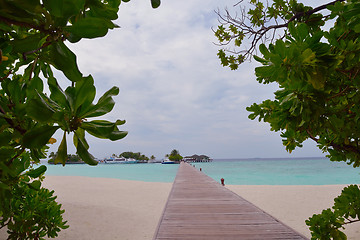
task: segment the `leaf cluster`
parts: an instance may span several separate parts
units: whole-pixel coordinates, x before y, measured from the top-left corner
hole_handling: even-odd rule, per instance
[[[309,226],[312,233],[312,239],[325,239],[344,240],[348,238],[346,236],[340,229],[344,228],[343,225],[355,222],[360,221],[360,188],[356,185],[350,185],[342,190],[341,195],[334,199],[335,202],[333,207],[325,210],[323,210],[321,214],[315,214],[308,220],[306,220],[306,224]]]
[[[76,56],[66,44],[77,43],[82,39],[92,39],[105,36],[111,30],[118,27],[113,21],[117,19],[121,0],[31,0],[27,1],[15,0],[1,0],[0,5],[0,218],[2,227],[7,226],[11,234],[9,238],[34,239],[42,238],[46,235],[53,238],[59,230],[65,228],[58,205],[50,192],[41,189],[41,180],[46,167],[33,168],[47,154],[48,144],[56,141],[52,137],[56,131],[63,131],[63,136],[54,162],[65,165],[67,158],[67,135],[72,133],[78,156],[85,162],[91,165],[98,164],[88,150],[89,146],[86,140],[86,134],[113,141],[121,139],[126,136],[127,132],[119,130],[119,126],[124,124],[125,120],[108,121],[97,118],[110,112],[115,105],[113,97],[119,95],[119,88],[113,87],[106,92],[95,102],[96,90],[92,76],[84,76],[79,69]],[[54,68],[58,70],[69,80],[67,88],[62,89],[53,73]],[[160,0],[151,0],[151,4],[154,9],[160,5]],[[43,221],[37,217],[33,208],[38,204],[39,217],[42,213]],[[19,203],[20,199],[29,199],[26,206]],[[46,212],[42,203],[48,203],[50,212]],[[27,235],[18,235],[27,230]],[[33,223],[39,221],[39,226]]]
[[[295,0],[249,0],[247,5],[241,1],[235,6],[239,6],[238,13],[234,16],[226,9],[224,14],[219,11],[216,12],[219,18],[220,23],[218,27],[214,32],[215,35],[223,48],[218,51],[218,56],[223,66],[227,66],[235,71],[241,63],[253,56],[260,44],[266,42],[272,42],[278,38],[285,38],[288,32],[287,30],[289,23],[305,23],[314,31],[318,31],[328,18],[319,12],[334,4],[333,2],[314,8],[307,6]],[[338,0],[334,2],[341,2],[345,0]]]
[[[53,196],[54,192],[44,188],[35,189],[22,184],[20,184],[13,188],[13,198],[11,203],[12,217],[6,222],[8,230],[8,239],[38,239],[53,238],[58,236],[58,232],[69,227],[63,219],[62,215],[66,210],[61,209],[61,205],[56,202],[56,196]]]
[[[358,18],[357,14],[350,15],[359,7],[357,3],[352,6],[338,3],[331,9],[338,9],[337,22],[329,31],[313,31],[306,23],[289,24],[289,34],[284,42],[281,38],[267,48],[264,44],[259,47],[262,57],[253,57],[264,66],[255,68],[257,79],[260,83],[275,83],[279,84],[279,90],[275,92],[275,100],[266,100],[260,104],[254,104],[246,109],[252,113],[248,117],[253,120],[257,117],[265,122],[269,122],[272,130],[282,132],[283,142],[288,151],[292,151],[304,141],[309,138],[317,142],[320,149],[328,153],[331,161],[345,161],[355,167],[360,166],[360,132],[358,126],[359,113],[357,105],[360,99],[359,90],[359,69],[360,48],[359,35],[355,30],[356,22]]]
[[[169,155],[169,160],[176,161],[181,161],[183,158],[180,154],[178,150],[174,149],[173,149]]]
[[[119,155],[119,156],[124,158],[129,159],[131,158],[132,159],[144,161],[148,161],[149,159],[150,158],[143,154],[142,154],[139,152],[133,153],[135,152],[124,152]]]
[[[257,46],[261,55],[254,55],[254,59],[262,65],[254,69],[258,82],[264,84],[276,84],[280,87],[274,94],[274,100],[268,99],[259,104],[255,103],[246,109],[250,112],[249,118],[269,123],[272,131],[280,131],[286,151],[292,152],[296,147],[301,147],[303,142],[308,139],[315,141],[319,149],[327,153],[331,161],[343,161],[354,167],[360,167],[360,130],[359,126],[360,112],[359,104],[360,100],[360,27],[360,3],[354,0],[344,1],[333,1],[316,8],[309,7],[295,1],[274,1],[265,8],[256,0],[250,0],[256,8],[248,13],[251,24],[247,24],[245,19],[237,21],[229,18],[223,18],[227,24],[233,24],[233,27],[227,29],[221,25],[216,36],[224,36],[228,32],[243,34],[247,37],[255,36],[249,51],[235,53],[234,57],[227,55],[223,49],[219,51],[222,64],[228,66],[232,69],[236,69],[238,63],[229,61],[229,59],[252,54],[251,50]],[[346,224],[359,220],[359,211],[360,207],[359,196],[360,192],[358,186],[353,185],[344,189],[341,195],[335,199],[333,210],[327,209],[307,221],[314,239],[346,239],[345,234],[339,230]],[[266,39],[267,31],[285,28],[283,34],[277,38]],[[331,28],[324,28],[325,22],[331,20],[333,24]],[[329,14],[324,16],[318,12],[328,9]],[[261,40],[269,40],[269,44],[257,44]],[[232,41],[237,34],[230,35]],[[266,24],[273,21],[270,26]],[[253,29],[258,26],[260,30]]]

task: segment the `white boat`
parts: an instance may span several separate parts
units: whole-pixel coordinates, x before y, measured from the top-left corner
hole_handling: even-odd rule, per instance
[[[107,159],[104,159],[104,163],[107,164],[128,164],[137,163],[138,161],[134,159],[128,158],[130,159],[122,158],[117,158],[111,157]]]
[[[167,158],[165,158],[162,162],[162,164],[176,164],[176,162],[174,161],[172,161]]]

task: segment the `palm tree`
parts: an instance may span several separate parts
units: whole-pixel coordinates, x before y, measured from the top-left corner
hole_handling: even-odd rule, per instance
[[[179,151],[175,149],[172,150],[170,155],[173,156],[179,155]]]

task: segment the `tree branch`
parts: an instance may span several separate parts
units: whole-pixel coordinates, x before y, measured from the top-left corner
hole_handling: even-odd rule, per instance
[[[5,121],[14,129],[18,131],[23,135],[26,133],[26,130],[22,128],[18,125],[15,124],[12,119],[10,119],[6,117],[4,117]],[[0,112],[5,115],[6,113],[0,104]]]
[[[17,151],[19,152],[7,162],[6,165],[9,166],[13,163],[13,161],[21,155],[25,150],[25,148],[20,148],[22,149],[18,149],[21,151]]]
[[[50,33],[52,32],[51,30],[47,30],[41,26],[24,22],[22,22],[7,18],[6,17],[0,16],[0,21],[1,21],[9,25],[13,25],[25,27],[30,29],[34,29],[38,30],[42,32]]]
[[[352,145],[346,144],[337,144],[333,142],[330,142],[329,145],[330,146],[334,148],[335,150],[344,151],[352,152],[358,154],[360,154],[360,149],[357,147]],[[306,129],[306,131],[308,134],[310,139],[311,139],[318,143],[319,139],[312,135],[312,134],[309,129]]]
[[[288,21],[284,20],[284,24],[276,24],[268,26],[264,26],[266,22],[270,22],[264,19],[264,23],[262,27],[256,31],[253,26],[245,24],[245,19],[246,13],[244,8],[240,9],[241,13],[241,17],[239,19],[237,16],[233,17],[231,15],[227,9],[225,9],[225,14],[224,16],[220,14],[219,10],[214,12],[218,15],[220,24],[225,25],[233,25],[240,29],[241,34],[250,35],[247,39],[251,39],[250,48],[238,51],[232,51],[227,49],[226,51],[231,52],[237,54],[244,53],[244,58],[246,59],[251,56],[256,49],[256,47],[260,41],[265,41],[268,39],[267,34],[270,31],[275,31],[272,33],[271,42],[276,38],[274,38],[276,30],[283,28],[287,28],[289,23],[298,19],[304,16],[310,16],[315,13],[323,10],[327,8],[328,6],[333,5],[337,2],[343,2],[346,0],[336,0],[317,7],[305,12],[301,12],[295,13]],[[241,35],[232,35],[226,43],[222,43],[219,45],[227,45],[234,39]],[[235,6],[243,2],[240,0]]]
[[[331,146],[336,150],[341,151],[345,151],[343,150],[355,153],[359,155],[360,155],[360,149],[357,147],[352,145],[344,144],[338,144],[331,142],[330,145]]]
[[[7,78],[12,72],[10,69],[9,71],[4,77],[0,78],[0,82],[1,82]]]
[[[360,222],[360,219],[353,220],[347,219],[349,222],[344,222],[343,225],[350,224],[356,222]]]
[[[306,131],[311,139],[315,141],[316,142],[318,142],[320,140],[318,139],[312,135],[309,129],[306,129]]]

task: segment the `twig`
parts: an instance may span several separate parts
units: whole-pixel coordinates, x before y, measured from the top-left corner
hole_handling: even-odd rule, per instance
[[[40,31],[43,32],[51,33],[53,31],[49,30],[48,30],[40,26],[31,24],[30,23],[22,22],[11,19],[1,16],[0,17],[0,21],[1,21],[9,25],[15,25],[25,27],[32,29],[35,29]]]
[[[25,61],[27,57],[25,56],[27,55],[35,53],[48,46],[52,44],[52,42],[45,42],[42,46],[38,48],[31,51],[25,52],[22,54],[24,59]]]
[[[278,24],[276,20],[276,25],[265,26],[266,20],[264,18],[264,23],[262,27],[257,30],[250,26],[245,23],[246,14],[245,9],[240,7],[241,16],[239,20],[237,16],[233,18],[226,8],[224,16],[220,14],[219,10],[215,11],[218,16],[219,21],[221,25],[226,25],[230,24],[235,26],[241,30],[241,34],[250,35],[248,39],[251,39],[250,47],[244,50],[236,51],[229,51],[227,48],[226,51],[231,52],[236,54],[245,53],[244,58],[246,59],[251,56],[256,49],[256,47],[260,41],[264,41],[268,40],[267,33],[271,30],[275,31],[270,38],[272,42],[274,39],[276,29],[287,28],[290,22],[305,16],[310,16],[315,13],[323,10],[327,8],[328,6],[333,5],[337,2],[343,2],[346,0],[336,0],[320,6],[305,12],[300,12],[296,13],[287,21],[283,19],[285,22],[282,24]],[[230,44],[231,40],[236,38],[241,35],[232,35],[228,41],[224,43],[220,43],[221,46]],[[240,4],[243,1],[241,0],[235,6]]]
[[[38,58],[37,56],[34,60],[33,65],[32,63],[31,73],[30,71],[29,81],[31,81],[32,77],[32,72],[33,74]]]
[[[10,70],[4,77],[0,78],[0,82],[1,82],[7,78],[12,72],[12,70]]]
[[[348,86],[350,85],[346,86],[347,87],[343,89],[343,90],[336,94],[325,100],[328,101],[332,99],[342,95],[344,93],[351,87]]]
[[[320,141],[318,140],[320,139],[315,138],[311,133],[309,129],[306,129],[306,131],[308,134],[310,138],[316,142]]]
[[[344,224],[342,225],[354,223],[355,222],[359,222],[360,220],[360,219],[352,220],[346,219],[350,222],[344,222]]]
[[[25,150],[25,148],[21,148],[19,152],[12,158],[9,160],[10,161],[5,164],[8,166],[10,166],[16,158],[18,158]]]

